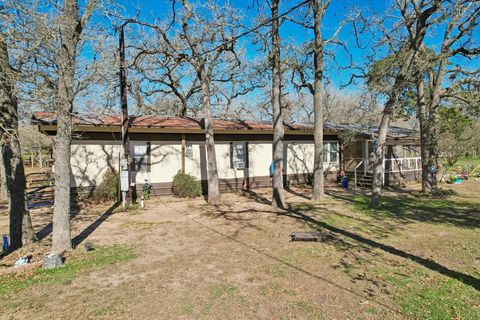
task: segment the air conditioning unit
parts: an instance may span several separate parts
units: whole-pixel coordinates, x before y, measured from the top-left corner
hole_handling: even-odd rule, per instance
[[[245,169],[245,162],[241,161],[237,161],[236,163],[235,161],[235,168],[239,170],[241,170]]]

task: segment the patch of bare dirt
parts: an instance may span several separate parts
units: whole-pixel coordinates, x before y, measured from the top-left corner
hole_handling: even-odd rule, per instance
[[[2,317],[48,319],[55,317],[70,318],[125,318],[234,319],[243,318],[266,319],[279,318],[314,319],[398,319],[404,317],[394,304],[393,288],[369,271],[371,259],[379,262],[377,266],[400,266],[410,263],[404,258],[357,240],[348,233],[389,246],[399,246],[413,255],[438,257],[438,252],[430,245],[422,246],[423,236],[419,236],[419,245],[406,241],[419,234],[419,224],[394,221],[385,221],[355,214],[345,198],[352,197],[354,191],[332,188],[322,205],[309,218],[301,215],[303,211],[273,209],[269,204],[270,189],[245,195],[233,194],[222,195],[222,204],[218,206],[207,206],[203,199],[188,200],[171,198],[158,198],[147,201],[145,209],[123,212],[111,209],[108,205],[86,207],[72,218],[72,235],[79,245],[87,239],[96,245],[125,244],[134,247],[138,255],[134,260],[104,268],[79,277],[67,284],[31,286],[7,301],[0,302]],[[312,221],[342,229],[330,242],[290,242],[290,232],[295,231],[308,231],[319,227]],[[308,203],[309,189],[298,188],[286,193],[288,202],[293,205]],[[49,211],[32,215],[36,229],[46,228],[51,218]],[[46,234],[40,244],[48,244],[50,235]],[[470,195],[471,187],[465,187],[466,196]]]

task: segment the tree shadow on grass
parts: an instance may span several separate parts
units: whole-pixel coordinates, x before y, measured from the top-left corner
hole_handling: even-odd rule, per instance
[[[111,216],[116,208],[120,205],[120,201],[117,201],[100,216],[82,231],[76,236],[72,239],[72,245],[74,248],[77,246],[97,229],[107,218]]]
[[[311,200],[311,196],[306,194],[307,193],[300,192],[292,188],[288,187],[286,187],[285,190],[286,191],[291,194],[295,196],[300,197],[307,200]]]
[[[99,217],[86,228],[82,232],[72,239],[72,246],[75,247],[90,235],[94,231],[111,215],[112,215],[114,210],[120,205],[120,202],[116,202]],[[54,223],[50,222],[36,233],[38,241],[43,240],[51,234],[53,230],[53,224]],[[80,213],[80,210],[77,206],[72,209],[71,219],[75,217]]]
[[[321,230],[324,229],[373,248],[377,248],[385,252],[399,257],[404,258],[419,264],[426,268],[462,282],[467,285],[471,286],[477,290],[480,290],[480,279],[474,277],[448,268],[430,259],[423,258],[386,244],[370,239],[358,234],[332,225],[323,221],[319,221],[307,213],[309,211],[313,211],[316,209],[312,204],[309,208],[308,206],[303,210],[296,209],[289,204],[289,208],[285,210],[279,210],[274,213],[280,216],[284,216],[304,222],[312,228]],[[263,197],[256,198],[254,192],[250,192],[250,198],[260,203],[268,204],[268,200]],[[469,226],[476,221],[472,222],[468,222],[467,225]],[[457,222],[457,219],[452,220]]]
[[[46,225],[40,230],[36,233],[37,240],[40,241],[46,238],[46,237],[52,233],[53,228],[53,224],[54,223],[50,222]]]
[[[322,281],[350,294],[359,298],[364,299],[367,297],[356,291],[342,285],[329,278],[322,276],[310,271],[303,267],[276,256],[268,252],[268,250],[262,250],[251,244],[243,241],[237,238],[239,232],[236,232],[232,235],[227,234],[216,229],[192,217],[188,214],[172,206],[164,204],[185,217],[191,221],[206,229],[249,249],[265,256],[272,260],[282,264],[288,267],[312,278]],[[332,237],[330,241],[347,250],[351,250],[354,246],[336,237]],[[256,198],[257,193],[251,191],[246,194],[250,198],[260,203],[271,205],[271,201],[265,198],[260,196]],[[383,307],[399,315],[403,315],[398,311],[387,304],[370,296],[368,298]],[[242,211],[265,212],[277,213],[275,210],[244,210]],[[222,214],[211,218],[225,217],[228,215]],[[367,252],[370,249],[366,248]]]
[[[463,201],[445,198],[431,198],[412,196],[404,193],[393,196],[382,196],[382,207],[378,209],[374,209],[370,208],[370,198],[366,195],[355,193],[350,194],[336,191],[329,191],[328,194],[333,197],[339,199],[349,202],[358,211],[368,216],[379,219],[387,219],[394,220],[401,223],[422,222],[437,224],[444,224],[464,228],[480,228],[480,204],[473,202]]]

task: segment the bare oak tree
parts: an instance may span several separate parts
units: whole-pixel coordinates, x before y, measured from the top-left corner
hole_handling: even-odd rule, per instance
[[[310,92],[313,97],[314,122],[315,126],[314,133],[315,149],[313,179],[313,192],[312,201],[316,202],[321,201],[324,195],[323,149],[323,122],[325,119],[324,110],[327,106],[328,102],[328,94],[324,88],[328,79],[326,75],[326,58],[330,58],[330,62],[337,64],[336,57],[340,49],[348,53],[348,47],[338,39],[338,34],[347,23],[351,21],[354,15],[348,13],[336,27],[330,36],[326,38],[322,30],[324,27],[323,20],[331,1],[329,0],[315,0],[311,2],[311,14],[306,13],[307,23],[304,18],[296,19],[289,17],[287,19],[308,29],[313,30],[314,38],[312,42],[308,42],[289,51],[291,52],[288,63],[292,76],[292,83],[297,90],[306,89]],[[330,52],[326,49],[332,45],[336,48]]]
[[[5,41],[3,32],[0,31],[0,157],[2,169],[2,179],[1,184],[6,186],[9,206],[9,218],[10,250],[14,250],[37,239],[36,238],[32,225],[30,214],[27,208],[25,191],[26,183],[19,138],[18,121],[18,109],[17,98],[15,94],[15,83],[17,78],[16,71],[10,64],[7,42]]]
[[[271,51],[270,55],[272,67],[272,93],[271,97],[272,101],[273,121],[273,155],[274,171],[272,185],[272,205],[275,207],[284,208],[286,207],[284,195],[283,182],[283,148],[284,130],[283,115],[281,105],[281,66],[280,43],[280,37],[279,30],[280,24],[278,16],[279,16],[279,0],[272,0],[270,8],[272,16],[271,47]]]
[[[200,90],[202,99],[203,126],[205,131],[205,140],[207,157],[208,187],[208,203],[215,205],[220,202],[219,188],[212,114],[212,82],[231,82],[231,76],[241,64],[235,50],[235,32],[240,26],[239,19],[233,9],[227,6],[220,6],[210,2],[201,5],[197,4],[193,6],[188,0],[181,0],[177,9],[177,1],[172,1],[173,14],[172,21],[163,25],[150,24],[136,21],[137,24],[143,25],[156,31],[163,43],[155,48],[146,48],[140,52],[138,56],[157,55],[163,55],[163,64],[168,66],[172,72],[167,71],[161,79],[163,85],[172,93],[185,102]],[[191,77],[190,88],[186,94],[178,91],[180,80],[173,72],[188,63],[193,69],[195,77]],[[219,72],[219,69],[226,69],[230,72]],[[183,109],[182,114],[186,115],[186,105]]]
[[[153,97],[160,95],[164,98],[173,95],[179,103],[179,106],[176,115],[184,117],[188,116],[189,103],[194,95],[201,91],[201,86],[195,74],[195,71],[187,61],[178,60],[175,54],[171,49],[168,44],[157,38],[156,41],[144,41],[145,38],[141,37],[141,42],[138,46],[133,65],[138,74],[135,76],[139,78],[139,93],[148,98]],[[154,105],[149,109],[154,112],[159,108],[154,101]]]
[[[372,207],[377,207],[381,206],[381,193],[383,181],[383,164],[387,134],[388,128],[403,89],[409,80],[408,77],[412,63],[417,55],[424,40],[425,35],[430,24],[429,20],[432,15],[440,9],[441,0],[433,0],[429,1],[423,0],[419,2],[416,0],[397,0],[397,8],[402,16],[401,26],[406,29],[408,44],[400,47],[404,50],[403,54],[399,55],[403,60],[399,63],[400,67],[394,78],[393,84],[389,90],[378,131],[377,144],[375,154],[375,159],[373,169],[372,198],[371,203]],[[386,39],[393,42],[390,34],[385,32]],[[407,41],[398,41],[403,45]]]
[[[330,0],[314,0],[313,5],[314,27],[314,81],[313,85],[314,111],[315,124],[314,135],[315,148],[314,157],[313,188],[312,201],[317,202],[322,200],[324,196],[324,185],[323,162],[323,121],[324,116],[323,111],[322,90],[323,86],[324,62],[324,41],[321,29],[324,15],[330,3]]]
[[[181,23],[182,35],[186,40],[191,51],[191,55],[188,60],[196,70],[197,77],[200,83],[203,99],[203,109],[207,156],[208,176],[208,203],[214,205],[219,204],[220,200],[218,181],[218,176],[213,128],[211,100],[212,95],[211,90],[211,85],[215,69],[220,63],[222,58],[229,54],[234,58],[230,63],[230,67],[233,71],[240,63],[235,52],[235,41],[232,41],[236,30],[239,26],[239,20],[232,10],[226,12],[226,8],[221,9],[212,5],[209,6],[210,12],[213,16],[213,19],[206,19],[195,13],[191,4],[186,0],[181,0],[186,11]],[[190,25],[194,23],[193,32]],[[231,79],[228,78],[222,81],[228,81]]]
[[[421,136],[422,178],[422,190],[427,193],[437,192],[438,188],[438,174],[441,170],[439,162],[439,152],[438,129],[439,113],[442,103],[454,105],[458,102],[467,108],[476,108],[479,101],[478,89],[480,84],[480,70],[476,69],[470,69],[464,59],[470,60],[480,55],[480,47],[474,36],[480,32],[480,1],[474,1],[462,0],[443,4],[441,19],[436,20],[437,27],[446,26],[438,45],[439,49],[437,53],[434,48],[424,50],[430,54],[416,58],[416,74],[417,112],[420,124]]]
[[[62,12],[60,16],[59,28],[60,38],[60,45],[58,49],[58,82],[57,91],[55,97],[55,109],[57,113],[57,133],[55,143],[55,186],[54,191],[55,203],[53,215],[52,249],[55,251],[61,251],[71,249],[70,209],[71,207],[70,182],[71,170],[70,165],[72,130],[72,125],[71,114],[73,110],[75,75],[77,60],[78,48],[82,32],[97,4],[98,0],[90,0],[82,15],[79,14],[79,5],[77,0],[65,0],[63,4]]]

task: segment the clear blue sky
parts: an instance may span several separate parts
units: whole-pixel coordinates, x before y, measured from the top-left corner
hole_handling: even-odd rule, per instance
[[[336,29],[345,17],[352,12],[357,12],[359,7],[367,15],[380,13],[385,11],[386,7],[386,1],[380,0],[332,0],[324,21],[323,31],[327,39]],[[153,0],[133,1],[123,0],[119,2],[125,7],[126,15],[134,16],[138,10],[140,19],[148,21],[152,21],[165,18],[171,11],[171,2],[167,0]],[[312,33],[304,28],[286,20],[281,29],[281,35],[284,43],[293,41],[299,43],[301,43],[313,37]],[[352,26],[346,24],[339,35],[339,38],[348,45],[353,57],[355,63],[362,65],[367,51],[356,48],[356,44]],[[234,0],[229,2],[231,6],[238,8],[244,17],[244,23],[250,26],[255,25],[253,21],[258,14],[258,8],[249,8],[252,4],[252,0]],[[351,71],[341,69],[338,65],[327,59],[328,76],[331,78],[333,84],[338,86],[347,81],[350,77]],[[339,66],[348,66],[349,60],[343,50],[339,50],[332,48],[337,52],[336,56]],[[247,57],[252,57],[258,54],[264,54],[257,51],[246,37],[244,44],[247,49]],[[295,5],[300,1],[286,0],[281,2],[280,14]],[[350,89],[355,91],[354,87]]]
[[[325,38],[329,38],[346,16],[361,10],[363,16],[368,18],[384,14],[387,10],[387,5],[395,1],[375,0],[332,0],[323,22],[323,32]],[[120,0],[116,1],[125,8],[124,16],[133,17],[137,15],[141,20],[150,22],[166,19],[171,12],[171,0],[140,0],[134,1]],[[363,34],[361,38],[361,44],[363,48],[358,48],[355,37],[352,24],[346,24],[337,37],[348,47],[355,65],[364,66],[367,60],[367,56],[372,54],[371,48],[379,34]],[[344,50],[337,47],[330,46],[327,50],[333,50],[335,57],[335,62],[330,58],[326,57],[326,74],[334,87],[339,87],[350,79],[352,72],[359,72],[348,68],[350,60]],[[281,27],[281,34],[283,43],[302,43],[313,38],[312,32],[287,20]],[[244,16],[243,23],[249,26],[253,26],[259,13],[257,7],[251,9],[253,0],[231,0],[230,5],[238,9],[240,14]],[[430,31],[426,38],[425,43],[432,48],[437,49],[439,40],[442,36],[440,28],[434,31]],[[266,53],[261,52],[251,43],[249,38],[245,38],[242,43],[247,50],[247,58],[252,58]],[[281,3],[280,14],[297,4],[300,1],[284,0]],[[470,68],[478,68],[480,64],[478,60],[469,60],[461,59],[461,64]],[[362,80],[358,80],[356,84],[348,86],[346,90],[353,92],[361,91]],[[375,59],[382,59],[381,53],[376,52]],[[476,34],[476,43],[480,42],[480,34]],[[127,41],[133,34],[126,34]],[[193,5],[198,0],[190,0]],[[87,48],[85,55],[90,55]],[[217,0],[218,3],[226,3]]]

